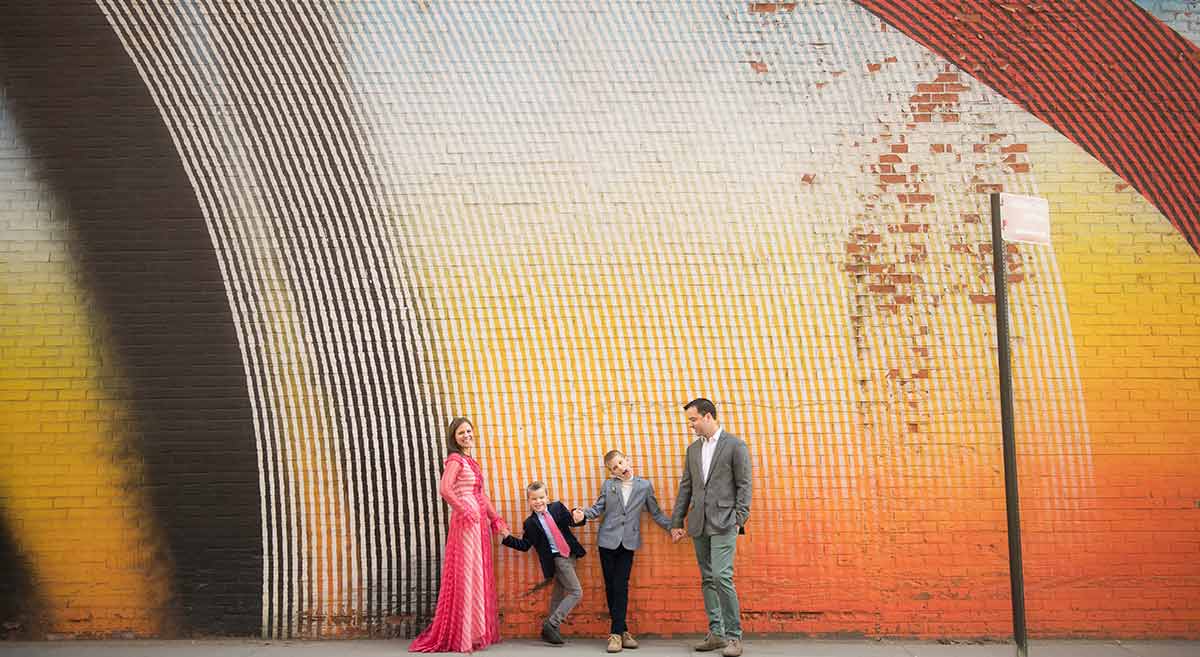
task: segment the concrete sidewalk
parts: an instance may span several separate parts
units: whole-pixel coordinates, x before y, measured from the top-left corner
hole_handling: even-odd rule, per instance
[[[307,642],[303,641],[205,640],[201,641],[98,641],[0,642],[0,655],[29,657],[394,657],[407,654],[408,642],[399,640]],[[1012,643],[946,643],[900,640],[845,640],[769,639],[746,639],[744,645],[746,657],[1011,657],[1017,653]],[[1029,657],[1200,657],[1200,642],[1176,641],[1070,641],[1031,641]],[[595,657],[606,655],[604,641],[572,638],[566,646],[557,647],[530,640],[509,640],[476,653],[482,657]],[[623,652],[628,657],[690,657],[704,655],[690,651],[691,639],[645,639],[640,649]]]

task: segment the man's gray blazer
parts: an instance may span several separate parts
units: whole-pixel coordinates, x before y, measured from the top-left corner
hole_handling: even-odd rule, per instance
[[[672,528],[683,527],[686,514],[688,533],[692,536],[728,534],[744,526],[749,517],[752,492],[752,478],[751,463],[747,446],[741,439],[722,430],[713,455],[707,480],[704,479],[702,459],[703,439],[698,439],[689,445],[672,516]]]
[[[655,522],[664,529],[670,528],[670,519],[664,514],[657,501],[651,482],[635,475],[632,479],[633,484],[628,503],[624,503],[621,491],[621,480],[614,477],[603,482],[598,498],[592,506],[583,510],[586,518],[591,519],[604,515],[597,536],[597,546],[607,549],[615,549],[622,546],[630,550],[636,550],[641,544],[640,528],[641,512],[644,506],[650,513]]]

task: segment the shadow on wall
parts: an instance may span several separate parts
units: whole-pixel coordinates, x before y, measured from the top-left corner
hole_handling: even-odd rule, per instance
[[[140,475],[151,516],[166,544],[155,565],[168,571],[173,599],[163,622],[170,634],[254,635],[260,633],[262,616],[260,498],[252,416],[235,329],[218,264],[198,202],[161,116],[131,60],[95,2],[77,0],[9,4],[0,15],[0,82],[14,121],[43,178],[67,208],[72,253],[91,299],[96,333],[108,339],[133,417],[126,446],[144,466]],[[35,617],[36,584],[16,553],[11,528],[0,532],[0,620]],[[39,635],[36,626],[21,632]]]
[[[0,572],[0,635],[0,641],[38,638],[39,634],[35,633],[38,620],[44,617],[36,588],[30,576],[30,569],[17,548],[9,528],[0,523],[0,563],[5,567]]]

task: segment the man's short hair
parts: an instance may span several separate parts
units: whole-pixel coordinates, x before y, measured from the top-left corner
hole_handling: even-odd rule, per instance
[[[684,405],[683,409],[686,410],[694,408],[700,416],[711,415],[715,420],[717,416],[717,410],[715,404],[711,401],[705,398],[697,398]]]
[[[604,463],[606,467],[618,456],[627,456],[619,450],[613,449],[606,453],[604,457]]]

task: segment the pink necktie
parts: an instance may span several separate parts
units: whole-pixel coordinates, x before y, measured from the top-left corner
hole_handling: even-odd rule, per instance
[[[553,517],[547,512],[542,513],[545,523],[550,529],[552,541],[560,556],[569,557],[570,553],[563,535],[557,525]]]

